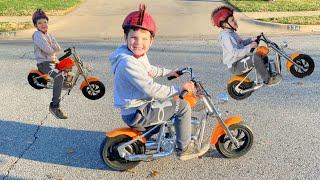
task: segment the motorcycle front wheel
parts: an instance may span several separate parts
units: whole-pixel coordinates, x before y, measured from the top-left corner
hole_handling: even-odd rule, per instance
[[[225,134],[219,137],[218,141],[215,145],[217,151],[225,157],[230,158],[234,158],[242,156],[248,152],[251,148],[253,143],[253,134],[251,130],[247,125],[240,123],[238,124],[234,124],[230,126],[229,127],[229,131],[230,129],[232,135],[237,139],[239,143],[239,147],[236,147],[232,142],[230,138]]]
[[[291,66],[289,70],[292,75],[298,78],[303,78],[312,74],[314,70],[315,66],[313,59],[308,55],[304,54],[300,54],[299,56],[293,59],[293,61],[302,67],[302,69],[297,67],[293,64]]]
[[[85,97],[92,100],[96,100],[102,98],[105,93],[105,87],[103,83],[99,81],[92,81],[94,82],[89,82],[89,85],[86,86],[82,88],[82,92]],[[92,87],[93,91],[91,91],[91,89]],[[90,87],[88,86],[91,86],[91,88]]]

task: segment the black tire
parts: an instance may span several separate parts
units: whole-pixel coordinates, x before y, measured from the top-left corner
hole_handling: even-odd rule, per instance
[[[90,86],[87,86],[83,87],[82,92],[85,97],[91,100],[96,100],[102,98],[105,93],[105,87],[103,83],[99,81],[92,81],[94,82],[89,82],[89,84],[95,91],[96,92],[92,93],[89,87]]]
[[[231,82],[227,87],[228,93],[232,98],[238,100],[242,100],[248,97],[252,94],[252,90],[251,92],[244,93],[240,93],[236,92],[235,88],[241,81],[236,80],[236,81]],[[238,87],[243,90],[244,90],[248,89],[252,87],[252,82],[244,82]]]
[[[29,73],[28,78],[27,78],[29,83],[33,88],[38,89],[43,89],[44,87],[37,85],[40,84],[44,86],[48,85],[47,84],[47,82],[44,78],[40,78],[36,80],[33,79],[41,76],[40,75],[36,73]]]
[[[303,66],[303,70],[302,70],[294,65],[293,64],[290,68],[290,73],[294,76],[298,78],[303,78],[312,74],[314,70],[315,66],[313,59],[308,55],[304,54],[300,54],[300,55],[293,59],[294,62],[301,66]]]
[[[117,147],[122,144],[131,140],[131,138],[127,136],[123,135],[122,135],[111,138],[107,137],[105,139],[102,143],[100,149],[101,156],[103,160],[106,164],[109,167],[114,170],[120,171],[124,171],[130,169],[131,169],[138,165],[140,161],[132,161],[124,160],[126,159],[120,157],[117,150]],[[126,149],[132,154],[144,154],[145,150],[145,148],[144,144],[139,141],[135,141],[137,142],[131,144],[129,148]]]
[[[220,137],[215,145],[217,151],[225,157],[230,158],[234,158],[239,157],[245,154],[251,149],[253,142],[253,135],[251,129],[246,125],[241,123],[239,124],[234,124],[230,126],[229,125],[229,129],[239,142],[241,147],[237,148],[236,148],[231,141],[229,137],[225,134],[221,136]]]

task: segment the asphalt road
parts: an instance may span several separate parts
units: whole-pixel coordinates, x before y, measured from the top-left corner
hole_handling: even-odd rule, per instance
[[[296,79],[284,69],[283,74],[284,80],[279,86],[260,89],[247,99],[242,101],[231,100],[226,104],[218,106],[222,111],[229,111],[229,115],[240,115],[247,124],[252,128],[255,138],[253,147],[249,153],[242,157],[235,159],[222,158],[213,147],[205,157],[184,162],[180,161],[174,156],[149,162],[143,162],[130,172],[117,172],[109,170],[100,158],[99,151],[100,143],[104,140],[104,132],[126,125],[120,119],[119,111],[113,108],[112,90],[113,86],[112,75],[107,57],[122,41],[78,42],[60,42],[63,47],[75,46],[85,63],[90,64],[95,68],[94,75],[98,75],[106,86],[106,94],[102,99],[95,101],[87,100],[76,87],[62,102],[62,108],[70,115],[68,120],[58,120],[48,113],[48,107],[51,97],[52,90],[36,90],[29,87],[26,77],[31,68],[35,68],[35,62],[33,58],[33,46],[31,41],[0,41],[0,75],[1,79],[0,84],[0,177],[7,179],[136,179],[152,177],[152,171],[157,179],[296,179],[319,179],[320,175],[320,121],[319,102],[320,96],[319,45],[320,35],[306,36],[272,37],[277,43],[287,39],[290,48],[302,50],[314,58],[316,65],[316,69],[312,75],[304,79]],[[212,95],[226,91],[226,83],[230,75],[222,63],[221,49],[216,40],[186,40],[172,41],[163,39],[155,42],[148,56],[152,64],[171,68],[191,66],[197,74],[201,78]],[[163,83],[182,83],[186,78],[182,78],[177,81],[169,82],[159,79]],[[213,128],[216,122],[208,122],[208,129]]]

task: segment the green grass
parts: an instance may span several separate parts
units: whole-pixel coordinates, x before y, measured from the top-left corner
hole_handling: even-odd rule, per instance
[[[228,2],[238,9],[243,12],[267,12],[288,11],[313,11],[320,10],[320,1],[318,0],[277,0],[273,1],[263,0],[227,0]]]
[[[19,31],[17,30],[20,30],[29,29],[34,27],[32,23],[30,22],[0,22],[0,32]]]
[[[273,18],[259,19],[257,19],[263,21],[279,23],[286,24],[290,24],[307,25],[320,25],[320,16],[293,16],[289,17]]]
[[[39,8],[43,9],[48,15],[63,15],[67,13],[82,2],[84,0],[0,0],[0,16],[31,16],[36,9]]]

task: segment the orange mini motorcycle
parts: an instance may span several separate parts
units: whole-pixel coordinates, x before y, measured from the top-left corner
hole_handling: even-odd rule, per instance
[[[106,139],[102,142],[100,151],[102,158],[108,167],[112,169],[122,171],[130,169],[138,165],[140,161],[143,161],[166,157],[172,154],[176,148],[176,140],[174,125],[175,115],[173,117],[164,122],[148,127],[142,131],[127,127],[116,129],[106,133]],[[213,103],[210,96],[199,81],[194,76],[192,72],[192,68],[185,68],[176,72],[180,75],[187,73],[191,75],[191,81],[193,81],[197,90],[197,95],[184,91],[178,96],[185,99],[190,105],[194,112],[201,114],[200,117],[192,117],[192,140],[194,140],[199,148],[203,142],[204,139],[206,122],[210,118],[215,118],[218,122],[215,128],[212,132],[210,143],[216,147],[217,151],[225,157],[232,158],[241,156],[247,153],[250,149],[253,143],[253,136],[252,132],[248,126],[241,122],[240,116],[230,117],[224,120],[223,120],[220,112],[218,112]],[[220,101],[227,101],[229,97],[225,94],[221,94]],[[167,79],[172,79],[176,77],[170,77]]]
[[[104,84],[100,81],[98,77],[94,76],[87,76],[88,72],[92,71],[92,69],[83,66],[83,63],[80,58],[77,54],[74,47],[73,48],[69,48],[63,51],[67,53],[60,58],[59,59],[59,63],[56,64],[56,68],[61,71],[64,77],[64,84],[63,89],[67,90],[69,95],[73,88],[76,84],[81,74],[84,79],[80,86],[80,89],[85,97],[92,100],[100,99],[105,93],[105,88]],[[32,69],[28,76],[28,81],[31,86],[36,89],[45,89],[43,88],[49,89],[53,88],[53,79],[47,74],[45,74],[36,69]],[[74,66],[78,67],[76,73],[72,72]]]
[[[309,55],[298,52],[289,55],[283,50],[288,46],[286,42],[279,46],[279,45],[267,38],[262,32],[258,37],[256,41],[259,44],[262,40],[266,45],[260,45],[255,49],[250,50],[255,53],[266,61],[265,63],[268,70],[271,75],[277,74],[281,74],[281,60],[283,59],[287,61],[286,66],[288,71],[294,76],[298,78],[303,78],[312,74],[314,70],[315,66],[313,59]],[[235,75],[230,78],[227,85],[227,89],[229,94],[233,99],[240,100],[244,99],[248,97],[256,90],[264,86],[264,84],[260,78],[258,78],[258,75],[255,71],[255,79],[251,80],[249,76],[255,69],[254,67],[248,69],[244,74],[240,75]],[[274,58],[268,57],[270,50],[273,52]]]

